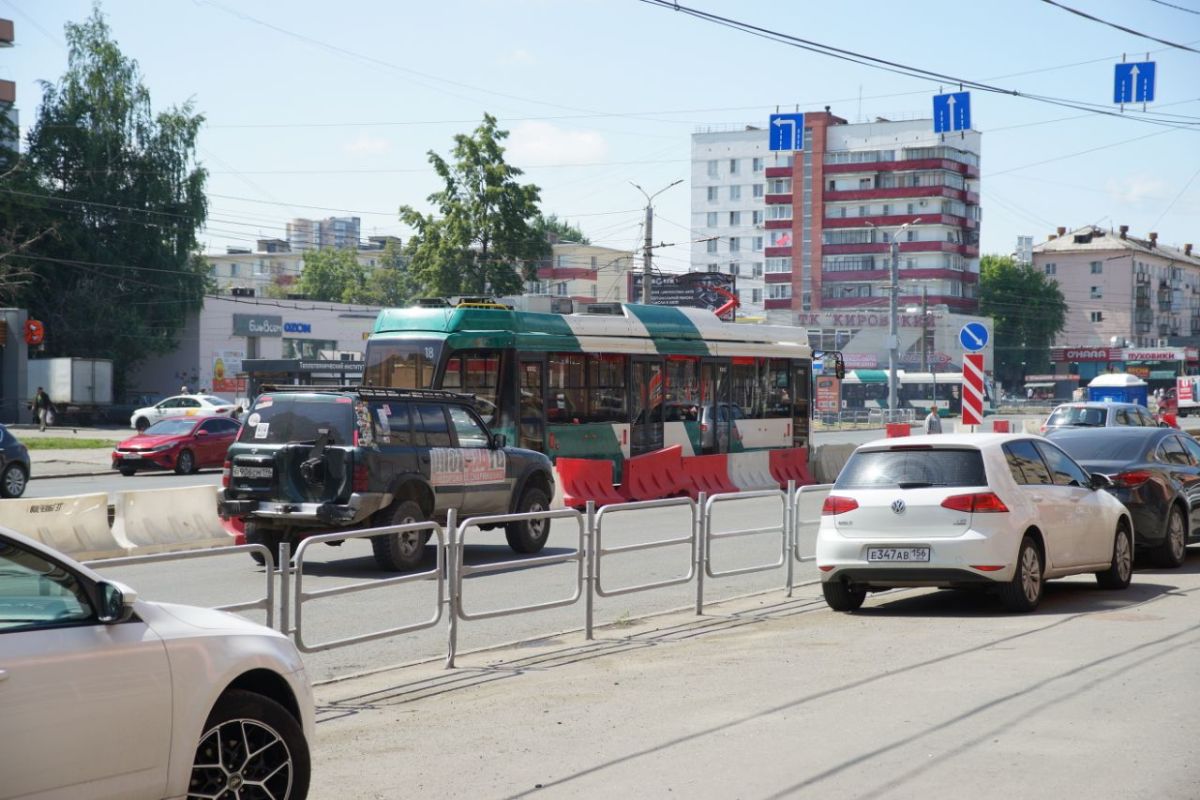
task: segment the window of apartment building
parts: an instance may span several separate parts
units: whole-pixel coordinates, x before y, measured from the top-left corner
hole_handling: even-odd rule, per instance
[[[872,178],[859,178],[859,189],[872,189]]]
[[[858,217],[865,217],[869,215],[869,206],[858,206]]]
[[[760,278],[763,274],[763,262],[753,262],[753,266],[752,273],[753,277]]]
[[[707,272],[714,273],[719,272],[719,264],[715,263],[709,263],[707,266]]]
[[[752,303],[758,304],[762,302],[763,297],[763,293],[762,289],[755,288],[751,290],[752,296]]]
[[[1102,274],[1103,270],[1103,262],[1099,261],[1091,261],[1090,264],[1090,268],[1091,274]]]
[[[717,202],[718,198],[718,187],[714,186],[709,186],[711,187],[707,187],[707,198],[708,202]]]
[[[765,268],[765,273],[788,273],[792,271],[792,257],[776,257],[766,259]]]
[[[767,207],[767,218],[773,220],[790,220],[793,216],[793,206],[790,204],[772,204]]]
[[[1090,299],[1102,299],[1102,287],[1098,286],[1090,286]]]
[[[916,208],[914,203],[907,203],[906,210],[906,214],[912,214],[916,213],[914,208]]]
[[[739,226],[741,223],[741,211],[729,211],[729,226]]]
[[[906,231],[906,238],[908,242],[916,241],[916,232],[910,229]]]
[[[766,288],[766,295],[767,299],[790,299],[792,296],[792,286],[787,282],[782,284],[768,284]]]
[[[1046,275],[1056,275],[1056,263],[1044,263],[1044,271]]]
[[[718,160],[707,160],[707,173],[708,177],[714,178],[718,177]]]
[[[598,256],[590,256],[590,268],[593,270],[597,269],[598,265]]]
[[[568,266],[568,256],[563,255],[559,255],[555,257],[555,268],[563,268]]]
[[[559,282],[554,285],[554,294],[558,296],[568,296],[568,285],[565,281],[563,282]]]
[[[1103,311],[1093,311],[1089,313],[1089,320],[1094,323],[1103,321]]]
[[[760,210],[751,211],[752,215],[752,224],[759,225],[763,223],[764,217],[764,212]]]
[[[707,212],[706,217],[706,226],[710,228],[717,227],[718,223],[718,212]]]
[[[729,250],[731,253],[740,251],[740,237],[729,237]]]
[[[768,181],[768,191],[772,194],[790,194],[792,191],[792,180],[789,178],[777,178]]]
[[[711,239],[706,242],[706,252],[711,254],[717,252],[717,240]]]
[[[791,231],[785,230],[774,230],[770,232],[768,240],[768,246],[773,247],[787,247],[792,245],[792,235]]]
[[[740,266],[738,262],[730,262],[729,267],[729,274],[736,276],[740,275]]]
[[[729,164],[729,171],[731,175],[737,175],[739,171],[739,163],[738,159],[730,159]]]
[[[733,185],[729,187],[729,199],[732,201],[737,201],[741,199],[741,185]]]
[[[760,236],[755,236],[752,240],[752,247],[753,251],[757,252],[761,252],[763,249],[764,241],[764,237]]]
[[[757,184],[753,184],[753,190],[752,194],[754,198],[762,198],[764,195],[764,184],[760,183],[755,183]]]
[[[229,275],[231,278],[235,277],[239,277],[240,273],[240,265],[234,261],[229,264]]]
[[[756,173],[758,172],[762,172],[764,168],[764,161],[761,157],[757,157],[752,159],[752,171]]]
[[[891,204],[882,204],[882,214],[886,216],[892,214],[892,208]]]

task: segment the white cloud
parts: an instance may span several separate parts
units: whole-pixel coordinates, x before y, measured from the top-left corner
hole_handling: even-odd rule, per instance
[[[523,48],[517,48],[501,55],[499,60],[501,64],[508,65],[531,65],[536,63],[536,59],[533,54]]]
[[[384,138],[371,135],[367,133],[361,133],[353,140],[343,145],[344,151],[354,156],[370,156],[381,155],[391,150],[391,142]]]
[[[597,162],[608,155],[608,145],[603,136],[595,131],[571,130],[559,127],[549,123],[536,121],[525,121],[513,126],[507,145],[507,156],[516,166],[555,164],[576,164]]]
[[[1169,187],[1165,181],[1159,178],[1147,176],[1127,176],[1119,179],[1109,179],[1106,184],[1106,191],[1116,201],[1133,204],[1138,204],[1148,201],[1158,202],[1169,195]]]

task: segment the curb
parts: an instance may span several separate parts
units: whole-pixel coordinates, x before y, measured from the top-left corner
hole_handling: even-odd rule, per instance
[[[49,475],[44,475],[30,474],[29,481],[38,480],[45,480],[59,478],[73,478],[97,476],[106,475],[111,473],[116,475],[115,471],[110,469],[106,470],[83,472],[77,472]]]

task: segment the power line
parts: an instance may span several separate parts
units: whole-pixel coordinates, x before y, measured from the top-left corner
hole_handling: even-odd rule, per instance
[[[1041,0],[1045,3],[1086,19],[1138,37],[1157,42],[1178,49],[1200,54],[1200,50],[1181,44],[1149,35],[1125,26],[1107,21],[1085,12],[1062,4],[1053,0]]]
[[[1152,0],[1150,1],[1161,5],[1189,13],[1193,14],[1200,15],[1200,11],[1195,10],[1160,0]]]

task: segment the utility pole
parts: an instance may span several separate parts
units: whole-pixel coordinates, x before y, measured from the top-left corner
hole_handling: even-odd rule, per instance
[[[653,199],[666,190],[684,181],[678,179],[652,194],[647,194],[645,190],[636,183],[630,182],[646,198],[646,202],[644,226],[645,230],[643,254],[642,284],[641,291],[641,304],[651,304],[651,285],[652,269],[651,258],[653,246],[653,208],[652,203]]]
[[[927,340],[928,328],[928,286],[922,286],[921,325],[921,371],[925,372],[929,371],[928,362],[928,344]]]
[[[897,366],[899,359],[898,313],[899,280],[898,271],[898,240],[901,234],[913,224],[920,221],[919,217],[900,226],[892,236],[889,249],[890,254],[889,311],[889,335],[888,339],[889,361],[888,402],[888,419],[895,421],[898,407],[898,385]],[[868,227],[877,228],[872,223],[868,222]]]

